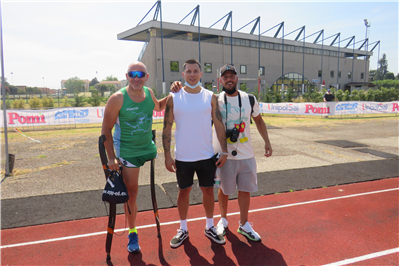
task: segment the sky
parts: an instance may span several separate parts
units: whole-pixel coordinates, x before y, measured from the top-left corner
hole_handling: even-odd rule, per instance
[[[117,40],[117,34],[135,27],[157,1],[35,1],[1,0],[4,75],[11,85],[46,87],[53,89],[61,89],[61,80],[73,77],[91,80],[96,77],[100,81],[111,75],[121,80],[125,78],[125,73],[129,64],[137,60],[143,44],[139,42]],[[398,1],[381,1],[277,1],[209,1],[176,1],[162,0],[162,17],[165,22],[178,23],[199,4],[201,27],[209,27],[231,11],[233,12],[233,31],[236,31],[258,17],[261,17],[260,29],[262,33],[284,21],[285,35],[305,25],[306,37],[323,29],[326,38],[341,32],[341,40],[355,36],[357,42],[366,38],[365,18],[369,23],[369,44],[380,41],[380,46],[375,48],[371,61],[370,69],[377,69],[378,49],[381,58],[385,52],[388,62],[388,70],[396,75],[398,71]],[[152,20],[154,13],[153,9],[142,23]],[[212,28],[220,29],[224,26],[224,19]],[[192,14],[181,23],[190,25]],[[296,36],[297,31],[284,38],[293,40]],[[253,23],[239,32],[250,32]],[[274,36],[276,28],[263,35]],[[307,38],[307,42],[313,42],[316,36]],[[324,44],[331,43],[334,38],[329,38]],[[341,47],[346,45],[347,41],[342,42]]]

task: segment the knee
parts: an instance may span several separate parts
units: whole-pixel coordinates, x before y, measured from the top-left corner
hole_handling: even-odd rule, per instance
[[[188,198],[191,190],[191,188],[187,188],[183,189],[179,189],[179,195],[177,195],[181,198]]]
[[[214,197],[213,188],[214,187],[205,187],[207,188],[202,188],[203,195],[209,197]]]

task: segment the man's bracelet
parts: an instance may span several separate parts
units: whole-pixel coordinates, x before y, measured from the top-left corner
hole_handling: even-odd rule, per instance
[[[225,152],[220,153],[223,155],[229,155],[229,153]]]

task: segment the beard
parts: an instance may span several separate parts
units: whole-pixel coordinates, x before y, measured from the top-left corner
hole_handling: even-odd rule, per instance
[[[237,89],[236,88],[236,87],[231,88],[233,89],[228,89],[224,87],[223,86],[223,91],[229,95],[231,95],[235,93]]]

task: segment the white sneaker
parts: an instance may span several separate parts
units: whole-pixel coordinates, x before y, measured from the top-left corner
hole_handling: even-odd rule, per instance
[[[227,219],[226,219],[222,217],[219,221],[217,225],[217,230],[218,234],[220,234],[224,236],[225,234],[226,236],[226,230],[224,230],[228,227],[228,223]]]
[[[253,224],[247,221],[244,226],[240,224],[240,225],[237,231],[239,233],[245,236],[249,239],[253,241],[259,241],[261,238],[257,232],[253,230],[252,226]]]

